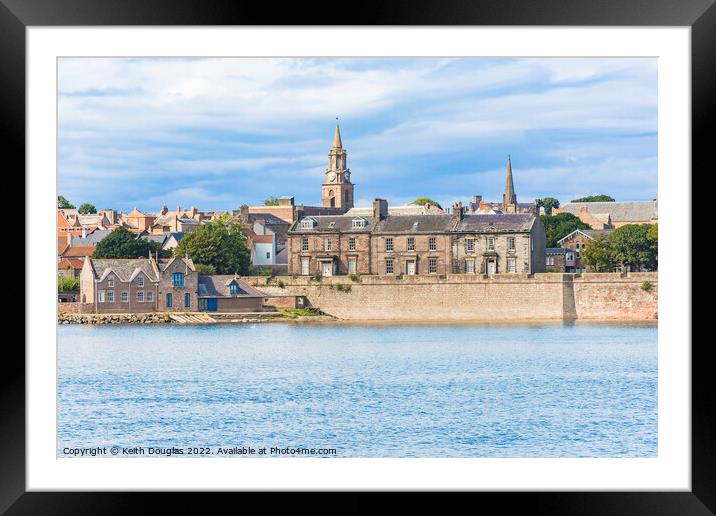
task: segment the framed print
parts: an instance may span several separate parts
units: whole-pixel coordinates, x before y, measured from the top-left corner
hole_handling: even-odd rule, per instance
[[[708,513],[713,510],[710,381],[702,348],[691,341],[692,217],[691,171],[706,167],[707,129],[713,122],[715,7],[708,2],[648,6],[534,5],[525,3],[399,10],[391,3],[337,24],[293,8],[269,15],[219,3],[215,10],[182,2],[146,8],[71,2],[3,2],[3,109],[10,154],[26,172],[26,341],[11,360],[26,365],[7,374],[4,506],[10,513],[87,511],[91,507],[138,503],[128,491],[529,491],[523,499],[554,512]]]

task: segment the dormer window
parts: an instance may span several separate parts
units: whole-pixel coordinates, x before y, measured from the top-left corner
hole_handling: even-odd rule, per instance
[[[230,286],[230,292],[231,296],[238,296],[239,290],[238,285],[235,283],[231,283]]]
[[[363,228],[367,226],[367,220],[363,218],[356,218],[352,219],[352,227],[355,228]]]
[[[312,229],[315,227],[316,223],[315,219],[309,217],[304,219],[300,222],[300,228],[305,229]]]

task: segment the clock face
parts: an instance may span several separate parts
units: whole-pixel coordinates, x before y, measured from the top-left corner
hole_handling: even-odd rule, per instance
[[[337,175],[333,172],[330,172],[328,176],[329,177],[329,181],[333,182],[335,180],[336,176]]]

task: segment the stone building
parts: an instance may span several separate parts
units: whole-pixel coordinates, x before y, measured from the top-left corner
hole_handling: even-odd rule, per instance
[[[563,248],[546,248],[545,252],[546,258],[546,271],[551,272],[570,273],[575,272],[575,252],[569,249]]]
[[[167,260],[157,260],[153,258],[129,259],[98,259],[86,258],[80,276],[80,299],[82,303],[92,305],[92,311],[99,313],[131,313],[165,311],[198,311],[198,276],[191,258],[174,258]]]
[[[239,312],[262,311],[264,294],[253,287],[235,275],[199,275],[198,289],[199,307],[200,311],[217,312]]]
[[[571,213],[590,225],[591,229],[606,229],[617,228],[629,224],[653,224],[658,223],[658,203],[655,199],[651,201],[627,201],[605,202],[571,202],[552,210],[552,215],[563,213]]]
[[[350,180],[351,171],[347,166],[347,151],[343,147],[340,132],[339,125],[336,124],[333,143],[328,156],[328,166],[325,172],[325,180],[322,186],[322,206],[326,208],[338,208],[346,211],[353,207],[354,203],[354,186]]]
[[[504,273],[532,273],[545,271],[545,243],[544,228],[539,217],[532,214],[465,215],[461,202],[454,205],[451,214],[390,215],[387,201],[375,199],[371,216],[325,216],[303,217],[293,224],[288,232],[289,248],[289,274],[326,276],[347,274],[397,275],[467,273],[490,275]]]
[[[573,260],[572,269],[566,271],[579,273],[587,271],[591,271],[591,267],[581,264],[581,254],[591,241],[602,236],[607,237],[614,230],[610,229],[603,229],[599,230],[589,229],[587,230],[579,229],[570,233],[558,241],[560,247],[573,252]]]

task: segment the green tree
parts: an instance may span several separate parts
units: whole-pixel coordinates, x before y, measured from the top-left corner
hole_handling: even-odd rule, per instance
[[[250,251],[245,241],[245,237],[240,231],[240,224],[236,222],[229,222],[230,214],[228,216],[220,217],[200,226],[195,230],[184,236],[174,250],[174,256],[184,256],[188,254],[195,264],[212,267],[219,274],[232,274],[236,273],[244,275],[248,273],[251,260]]]
[[[276,197],[269,197],[263,201],[264,205],[269,206],[275,206],[279,205],[279,199]]]
[[[58,195],[58,208],[65,209],[74,209],[75,207],[74,205],[67,200],[64,196],[60,195]]]
[[[553,208],[559,208],[560,202],[558,199],[550,197],[546,197],[541,199],[536,199],[538,206],[544,207],[546,215],[551,215]]]
[[[72,292],[80,290],[80,278],[61,276],[61,274],[58,278],[58,292]]]
[[[417,205],[423,205],[430,204],[442,209],[441,205],[437,202],[436,201],[426,197],[420,197],[411,202],[410,204]]]
[[[89,203],[83,203],[78,209],[79,213],[84,215],[91,214],[96,214],[97,210],[95,206]]]
[[[97,244],[93,253],[93,258],[104,259],[127,259],[147,257],[151,251],[152,254],[159,253],[159,257],[167,257],[171,254],[166,251],[162,251],[159,243],[150,241],[147,239],[139,237],[125,228],[120,226],[104,238]]]
[[[614,266],[613,254],[611,246],[608,239],[605,235],[599,235],[585,247],[583,247],[580,253],[580,258],[582,263],[593,268],[597,272],[607,272],[613,270]]]
[[[587,196],[577,199],[572,200],[571,202],[613,202],[616,200],[610,196],[602,194],[595,195],[591,195]]]
[[[622,226],[614,230],[608,237],[612,252],[612,256],[615,262],[622,264],[622,266],[633,266],[638,267],[643,266],[654,271],[657,267],[658,229],[649,224],[631,224]]]
[[[589,225],[584,223],[576,216],[570,213],[561,213],[554,216],[546,215],[541,215],[541,220],[545,228],[546,243],[546,247],[559,247],[558,241],[575,230],[580,229],[590,229]]]

